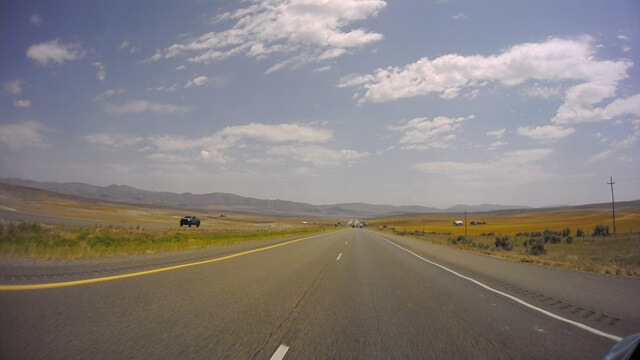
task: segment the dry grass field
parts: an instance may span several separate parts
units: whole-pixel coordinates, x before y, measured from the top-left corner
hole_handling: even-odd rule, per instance
[[[465,241],[455,241],[461,236],[465,236],[465,226],[452,226],[454,220],[464,220],[464,215],[454,214],[427,214],[423,217],[397,217],[370,221],[371,225],[380,229],[445,245],[461,247],[466,249],[523,261],[594,272],[632,276],[640,276],[640,210],[625,210],[616,212],[617,239],[613,236],[592,236],[595,226],[599,224],[609,227],[613,232],[611,212],[607,211],[575,211],[515,212],[498,215],[490,213],[467,214],[467,224],[472,220],[478,220],[486,223],[481,225],[467,225]],[[545,254],[532,255],[530,240],[535,237],[531,236],[531,232],[543,232],[547,229],[556,232],[562,232],[566,228],[570,229],[570,240],[562,236],[558,242],[544,242]],[[496,236],[507,236],[511,249],[507,250],[496,246]],[[577,229],[582,229],[586,236],[576,236]]]
[[[306,218],[287,218],[271,216],[257,216],[211,209],[190,210],[134,205],[61,195],[28,188],[0,187],[0,257],[17,257],[59,259],[121,255],[180,250],[225,245],[245,241],[252,241],[308,234],[335,229],[333,220]],[[179,227],[180,218],[185,215],[194,215],[201,219],[201,227]]]
[[[486,223],[481,225],[467,225],[466,230],[468,236],[475,236],[488,233],[493,233],[497,235],[513,235],[524,232],[549,230],[560,231],[568,227],[574,231],[580,228],[590,234],[597,224],[609,225],[612,231],[612,220],[610,211],[548,211],[546,212],[528,212],[503,215],[497,215],[490,213],[467,214],[467,223],[474,219]],[[378,219],[370,222],[378,226],[386,225],[390,227],[394,227],[398,230],[434,232],[439,233],[449,233],[453,235],[465,235],[465,230],[464,226],[452,226],[453,221],[458,220],[464,221],[464,215],[458,214],[426,214],[425,217],[401,217],[385,219]],[[616,211],[616,225],[618,234],[629,233],[640,233],[640,209],[636,210]]]
[[[180,218],[186,215],[194,215],[201,219],[201,229],[222,230],[280,230],[305,227],[324,226],[333,226],[333,221],[310,218],[290,218],[270,216],[259,216],[236,212],[229,212],[223,209],[200,209],[190,210],[151,206],[145,206],[60,195],[40,190],[21,187],[0,187],[0,213],[11,214],[13,219],[20,219],[19,214],[27,214],[29,219],[37,219],[41,217],[59,219],[58,223],[65,224],[65,220],[78,220],[90,225],[114,225],[128,227],[140,226],[146,229],[164,229],[179,226]],[[308,224],[301,224],[304,220]]]

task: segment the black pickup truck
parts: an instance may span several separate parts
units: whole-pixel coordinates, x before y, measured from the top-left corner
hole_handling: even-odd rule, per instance
[[[190,227],[193,225],[194,225],[197,227],[201,226],[200,225],[200,219],[199,219],[195,216],[185,216],[181,218],[180,222],[180,226],[187,225]]]

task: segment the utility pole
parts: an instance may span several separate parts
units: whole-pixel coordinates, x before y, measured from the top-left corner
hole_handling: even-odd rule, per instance
[[[467,212],[465,209],[464,218],[464,223],[465,235],[464,235],[466,238],[467,234]]]
[[[617,242],[616,224],[615,221],[615,207],[614,194],[613,185],[616,183],[612,181],[612,176],[610,176],[610,182],[608,183],[611,187],[612,199],[612,207],[613,227],[614,237]]]

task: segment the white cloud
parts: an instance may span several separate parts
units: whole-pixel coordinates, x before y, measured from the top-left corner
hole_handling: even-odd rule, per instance
[[[313,73],[320,73],[330,71],[334,68],[333,67],[332,65],[327,65],[325,66],[319,67],[313,70]]]
[[[427,162],[414,165],[413,168],[422,172],[446,176],[455,180],[468,184],[496,185],[503,184],[512,184],[533,182],[553,177],[553,175],[544,171],[541,167],[539,163],[553,153],[553,149],[543,148],[538,149],[524,150],[519,150],[505,153],[488,162]]]
[[[217,26],[228,21],[235,21],[234,25],[227,30],[206,33],[197,38],[174,44],[162,50],[158,50],[146,62],[187,55],[190,62],[208,63],[241,55],[261,59],[277,54],[289,57],[266,70],[267,73],[289,67],[293,68],[308,63],[325,61],[344,55],[350,50],[382,39],[382,35],[362,28],[343,30],[351,24],[375,16],[387,3],[381,0],[360,1],[356,0],[274,0],[265,2],[254,1],[247,7],[221,14],[213,21]]]
[[[31,103],[31,101],[30,100],[22,99],[14,99],[14,106],[21,108],[26,108],[30,107]]]
[[[629,40],[629,39],[630,38],[625,35],[621,34],[617,36],[617,39],[626,41]]]
[[[205,161],[207,162],[219,164],[225,164],[229,163],[233,160],[232,159],[225,155],[223,153],[216,149],[212,149],[208,150],[202,150],[200,153],[201,158]]]
[[[30,18],[30,23],[35,26],[38,26],[42,24],[44,20],[43,20],[42,16],[41,16],[37,14],[33,14]]]
[[[417,149],[421,150],[433,148],[449,148],[451,142],[455,137],[455,132],[461,128],[463,122],[475,118],[472,115],[467,117],[451,118],[441,116],[431,120],[427,118],[416,118],[397,126],[389,126],[388,130],[395,132],[403,134],[398,143],[404,144],[403,149]]]
[[[531,138],[536,141],[543,143],[550,143],[570,135],[575,132],[575,128],[565,128],[560,126],[548,125],[543,126],[538,126],[534,128],[530,127],[520,127],[516,130],[519,135]]]
[[[357,74],[351,74],[341,78],[337,87],[348,87],[361,86],[372,82],[376,80],[374,76],[369,74],[365,75]]]
[[[122,42],[118,49],[118,52],[125,51],[127,51],[128,50],[130,54],[133,54],[140,51],[140,48],[132,45],[130,41],[128,40],[126,40]]]
[[[633,130],[634,132],[627,137],[621,141],[617,141],[606,138],[602,138],[603,142],[610,142],[609,148],[589,158],[589,162],[596,162],[607,159],[618,152],[623,149],[629,148],[637,142],[640,137],[640,120],[635,120]],[[602,137],[599,133],[595,136],[600,138]]]
[[[155,161],[168,162],[182,162],[186,160],[188,160],[187,159],[181,156],[169,154],[161,153],[155,153],[147,156],[147,159]]]
[[[177,67],[176,66],[176,70],[181,71],[186,69],[186,66],[185,65],[181,65]]]
[[[617,99],[603,108],[599,107],[593,108],[594,107],[573,108],[575,109],[564,108],[561,116],[556,116],[553,121],[560,124],[566,124],[584,122],[598,122],[607,120],[611,120],[617,117],[625,115],[631,115],[640,116],[640,93],[626,98]],[[557,113],[560,115],[560,109]]]
[[[162,151],[176,151],[174,150],[182,151],[191,149],[203,146],[203,138],[197,139],[191,139],[181,136],[174,136],[166,135],[162,136],[152,135],[147,138],[147,141],[152,145]]]
[[[464,14],[460,12],[457,14],[452,16],[451,15],[452,19],[457,20],[463,20],[467,18],[467,15]]]
[[[26,54],[27,58],[34,60],[38,64],[44,66],[48,65],[50,62],[53,63],[61,64],[66,61],[70,61],[79,59],[83,57],[84,53],[79,44],[61,44],[58,39],[33,45],[29,47]]]
[[[508,144],[508,142],[498,141],[492,143],[488,146],[488,150],[493,151],[499,148],[500,147],[504,146]]]
[[[282,156],[289,157],[302,162],[309,163],[319,166],[337,166],[346,163],[350,164],[369,155],[367,152],[360,152],[353,150],[335,150],[316,145],[308,145],[306,146],[277,146],[272,148],[267,151],[267,154],[273,156]]]
[[[94,100],[99,101],[106,99],[110,97],[116,96],[126,92],[126,91],[127,90],[119,88],[121,89],[110,89],[105,91],[94,98]]]
[[[578,82],[566,90],[563,102],[552,121],[558,124],[565,124],[604,120],[592,106],[616,95],[618,84],[628,77],[627,70],[634,64],[629,60],[600,60],[595,55],[594,39],[586,36],[575,39],[551,38],[541,43],[527,43],[514,46],[497,55],[483,56],[479,55],[465,56],[454,54],[445,55],[432,60],[426,57],[403,67],[392,67],[376,70],[374,74],[346,76],[338,86],[353,86],[359,88],[365,92],[358,96],[360,102],[381,103],[400,99],[437,94],[446,99],[456,98],[462,88],[480,88],[492,81],[507,87],[518,86],[529,80],[560,83]],[[541,95],[541,91],[529,90],[532,94]],[[549,96],[553,95],[553,90],[546,90]]]
[[[313,173],[313,170],[307,167],[298,167],[291,170],[292,175],[293,174],[298,175],[308,175]]]
[[[193,79],[188,81],[187,85],[184,87],[187,88],[194,86],[202,86],[207,84],[209,79],[205,76],[198,76]]]
[[[154,88],[154,87],[147,88],[148,91],[165,92],[172,92],[177,91],[180,87],[181,86],[177,83],[173,83],[172,85],[168,85],[161,81],[161,85]]]
[[[283,124],[273,125],[256,123],[252,123],[248,125],[242,125],[227,127],[220,131],[219,135],[224,136],[242,138],[248,138],[266,142],[289,142],[312,143],[322,143],[327,141],[333,136],[332,131],[294,123],[290,124]]]
[[[3,84],[3,94],[10,95],[17,95],[21,94],[23,81],[19,79],[12,81],[8,81],[4,83]]]
[[[211,135],[198,138],[190,138],[182,136],[162,135],[153,135],[143,138],[125,134],[101,133],[88,135],[83,138],[93,144],[109,149],[118,149],[129,146],[140,145],[146,150],[156,149],[154,153],[146,158],[156,161],[173,161],[180,158],[187,158],[191,159],[198,156],[202,161],[220,164],[226,164],[232,162],[234,153],[241,154],[249,163],[257,150],[261,154],[280,155],[320,165],[333,165],[346,162],[350,163],[367,154],[351,150],[334,150],[316,145],[304,145],[323,143],[329,141],[333,135],[332,131],[308,125],[294,123],[290,124],[268,124],[250,123],[252,124],[227,127]],[[292,153],[296,151],[303,152],[307,151],[308,155]]]
[[[224,83],[225,79],[221,77],[220,77],[195,76],[191,81],[190,79],[184,88],[197,87],[208,85],[220,85]]]
[[[498,139],[499,139],[503,136],[507,129],[503,128],[502,129],[494,130],[486,132],[486,135],[489,136],[494,136]]]
[[[97,71],[96,75],[99,81],[104,81],[106,78],[106,70],[103,64],[99,62],[95,62],[92,64],[95,68],[96,66]]]
[[[170,104],[155,103],[145,100],[137,100],[129,100],[119,104],[107,103],[103,103],[104,112],[114,115],[125,115],[123,114],[150,112],[166,115],[173,114],[183,114],[191,110],[191,108],[187,106],[182,106]]]
[[[11,150],[15,151],[30,147],[39,148],[43,148],[47,147],[44,137],[44,133],[52,131],[39,122],[31,120],[18,123],[0,125],[0,147],[5,147]]]
[[[82,137],[84,140],[92,144],[101,146],[101,147],[109,149],[119,149],[141,143],[144,139],[142,137],[134,136],[129,134],[115,133],[96,133],[88,135]]]
[[[559,86],[554,87],[542,86],[536,83],[531,86],[525,88],[520,92],[523,94],[530,97],[547,99],[554,98],[560,98],[562,94],[561,90]]]

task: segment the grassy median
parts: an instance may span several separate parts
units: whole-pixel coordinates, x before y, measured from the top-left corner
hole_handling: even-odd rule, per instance
[[[317,227],[306,227],[275,230],[217,230],[192,228],[157,230],[148,230],[140,227],[106,226],[82,226],[48,225],[32,222],[12,222],[8,223],[0,223],[0,257],[52,259],[69,259],[138,254],[171,251],[227,245],[242,242],[306,235],[329,230],[331,228]]]

